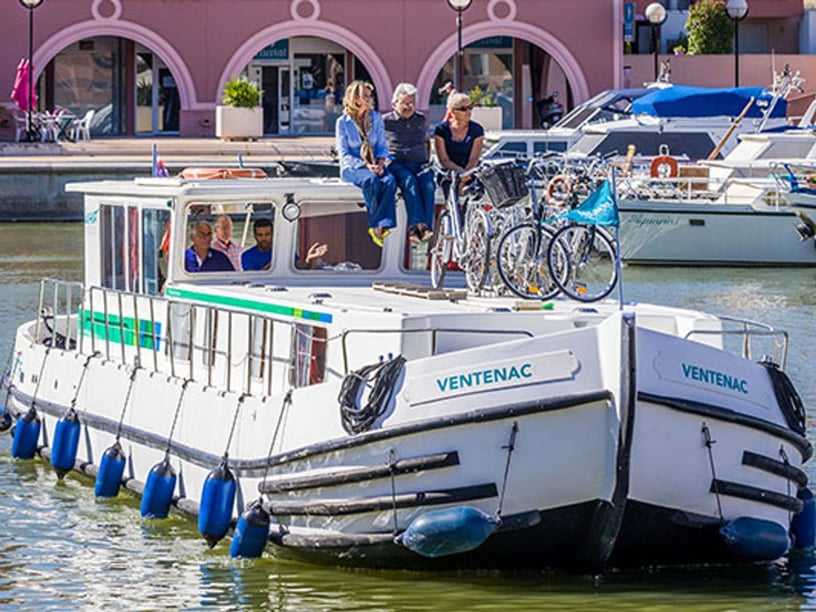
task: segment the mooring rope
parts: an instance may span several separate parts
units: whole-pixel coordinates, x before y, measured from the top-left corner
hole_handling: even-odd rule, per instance
[[[16,362],[14,362],[14,346],[12,345],[10,349],[4,370],[4,377],[2,383],[6,385],[6,394],[3,406],[7,410],[9,398],[13,387],[14,370],[16,369]],[[18,353],[19,356],[22,353]]]
[[[286,393],[282,401],[281,407],[273,434],[268,453],[265,467],[262,482],[266,480],[271,463],[271,458],[274,451],[274,448],[284,415],[288,407],[292,405],[292,394],[293,390],[289,389]]]
[[[95,351],[87,357],[84,363],[76,389],[70,405],[70,409],[75,409],[76,404],[81,387],[89,364],[92,358],[102,355],[99,351]]]
[[[724,521],[720,496],[719,487],[716,474],[712,448],[716,441],[712,440],[710,431],[705,422],[703,422],[701,430],[703,435],[705,445],[707,449],[712,476],[712,481],[718,509],[718,513],[721,521]]]
[[[502,447],[503,449],[507,449],[507,455],[503,478],[502,487],[499,500],[499,504],[495,515],[500,519],[502,511],[511,460],[512,454],[514,451],[516,438],[519,430],[517,421],[514,421],[512,427],[508,444]]]
[[[784,451],[784,446],[780,445],[779,454],[786,468],[790,467],[789,459],[785,450]],[[791,494],[791,482],[790,478],[786,476],[786,490],[788,497],[793,497]],[[788,506],[788,523],[790,524],[793,514],[792,509]],[[786,470],[786,474],[789,474],[790,472]]]
[[[169,433],[165,450],[165,459],[169,459],[169,455],[171,448],[172,437],[174,432],[183,402],[183,401],[188,384],[193,381],[190,379],[185,379],[183,381],[179,398]]]
[[[237,419],[241,408],[246,397],[251,394],[246,393],[242,393],[239,397],[233,417],[232,422],[223,458],[226,461],[228,458],[228,451],[231,444],[232,439],[237,426]]]
[[[139,360],[138,355],[135,360],[131,374],[125,399],[118,423],[116,436],[115,438],[116,442],[119,442],[120,438],[127,406],[129,402],[134,384],[136,375],[141,366]]]
[[[392,506],[393,523],[394,523],[393,532],[396,536],[398,532],[398,525],[396,501],[395,467],[396,461],[396,454],[394,450],[390,448],[389,455],[389,471],[391,484]]]

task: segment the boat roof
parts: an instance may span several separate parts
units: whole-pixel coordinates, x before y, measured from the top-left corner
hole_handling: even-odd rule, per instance
[[[696,117],[719,116],[738,116],[753,97],[755,102],[747,112],[746,117],[761,118],[764,112],[770,105],[774,97],[773,93],[762,87],[709,88],[681,85],[675,85],[668,88],[654,90],[634,100],[632,104],[632,112],[636,114],[643,113],[657,117]],[[787,101],[780,97],[771,111],[771,118],[785,118],[787,111]]]

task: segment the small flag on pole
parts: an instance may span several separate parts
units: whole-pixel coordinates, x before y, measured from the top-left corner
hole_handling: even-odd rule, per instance
[[[152,176],[162,178],[170,176],[163,162],[159,156],[157,150],[157,145],[153,142],[152,149]]]

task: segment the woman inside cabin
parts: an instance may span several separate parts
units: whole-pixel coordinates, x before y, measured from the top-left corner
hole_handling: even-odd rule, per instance
[[[396,225],[395,203],[396,181],[387,169],[388,149],[382,117],[372,106],[373,85],[356,79],[346,89],[343,101],[343,113],[336,121],[336,148],[340,161],[340,175],[342,179],[361,188],[368,215],[369,234],[376,245],[382,247],[386,237]]]

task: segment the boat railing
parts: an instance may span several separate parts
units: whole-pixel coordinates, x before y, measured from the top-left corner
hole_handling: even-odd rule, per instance
[[[725,325],[734,326],[717,329],[694,329],[685,334],[685,339],[690,339],[694,336],[705,335],[727,337],[733,337],[741,340],[741,346],[740,353],[742,357],[749,360],[753,360],[754,348],[752,341],[758,338],[769,338],[771,342],[771,353],[763,355],[762,359],[770,359],[783,370],[785,369],[788,349],[788,333],[784,330],[777,329],[769,325],[758,322],[725,315],[717,316]]]
[[[37,342],[46,342],[53,346],[64,348],[69,348],[76,345],[78,333],[79,320],[82,309],[83,285],[77,282],[46,278],[42,280],[40,284],[38,304],[38,314],[35,326],[34,337]],[[41,336],[45,331],[48,335]]]
[[[124,363],[133,362],[154,372],[159,372],[250,395],[261,385],[265,394],[272,393],[273,367],[277,362],[279,373],[282,368],[289,379],[297,359],[291,357],[276,357],[272,350],[278,330],[282,328],[290,335],[296,333],[297,323],[270,315],[253,313],[242,310],[168,299],[163,296],[152,296],[96,286],[87,288],[84,308],[81,339],[88,335],[91,353],[97,351],[107,359],[117,359]]]
[[[652,177],[635,175],[620,178],[617,185],[619,197],[640,200],[671,200],[680,203],[697,203],[750,204],[761,198],[764,203],[770,206],[778,207],[788,204],[785,195],[787,189],[780,189],[774,177],[762,178],[730,177],[719,179],[697,176],[673,177]]]

